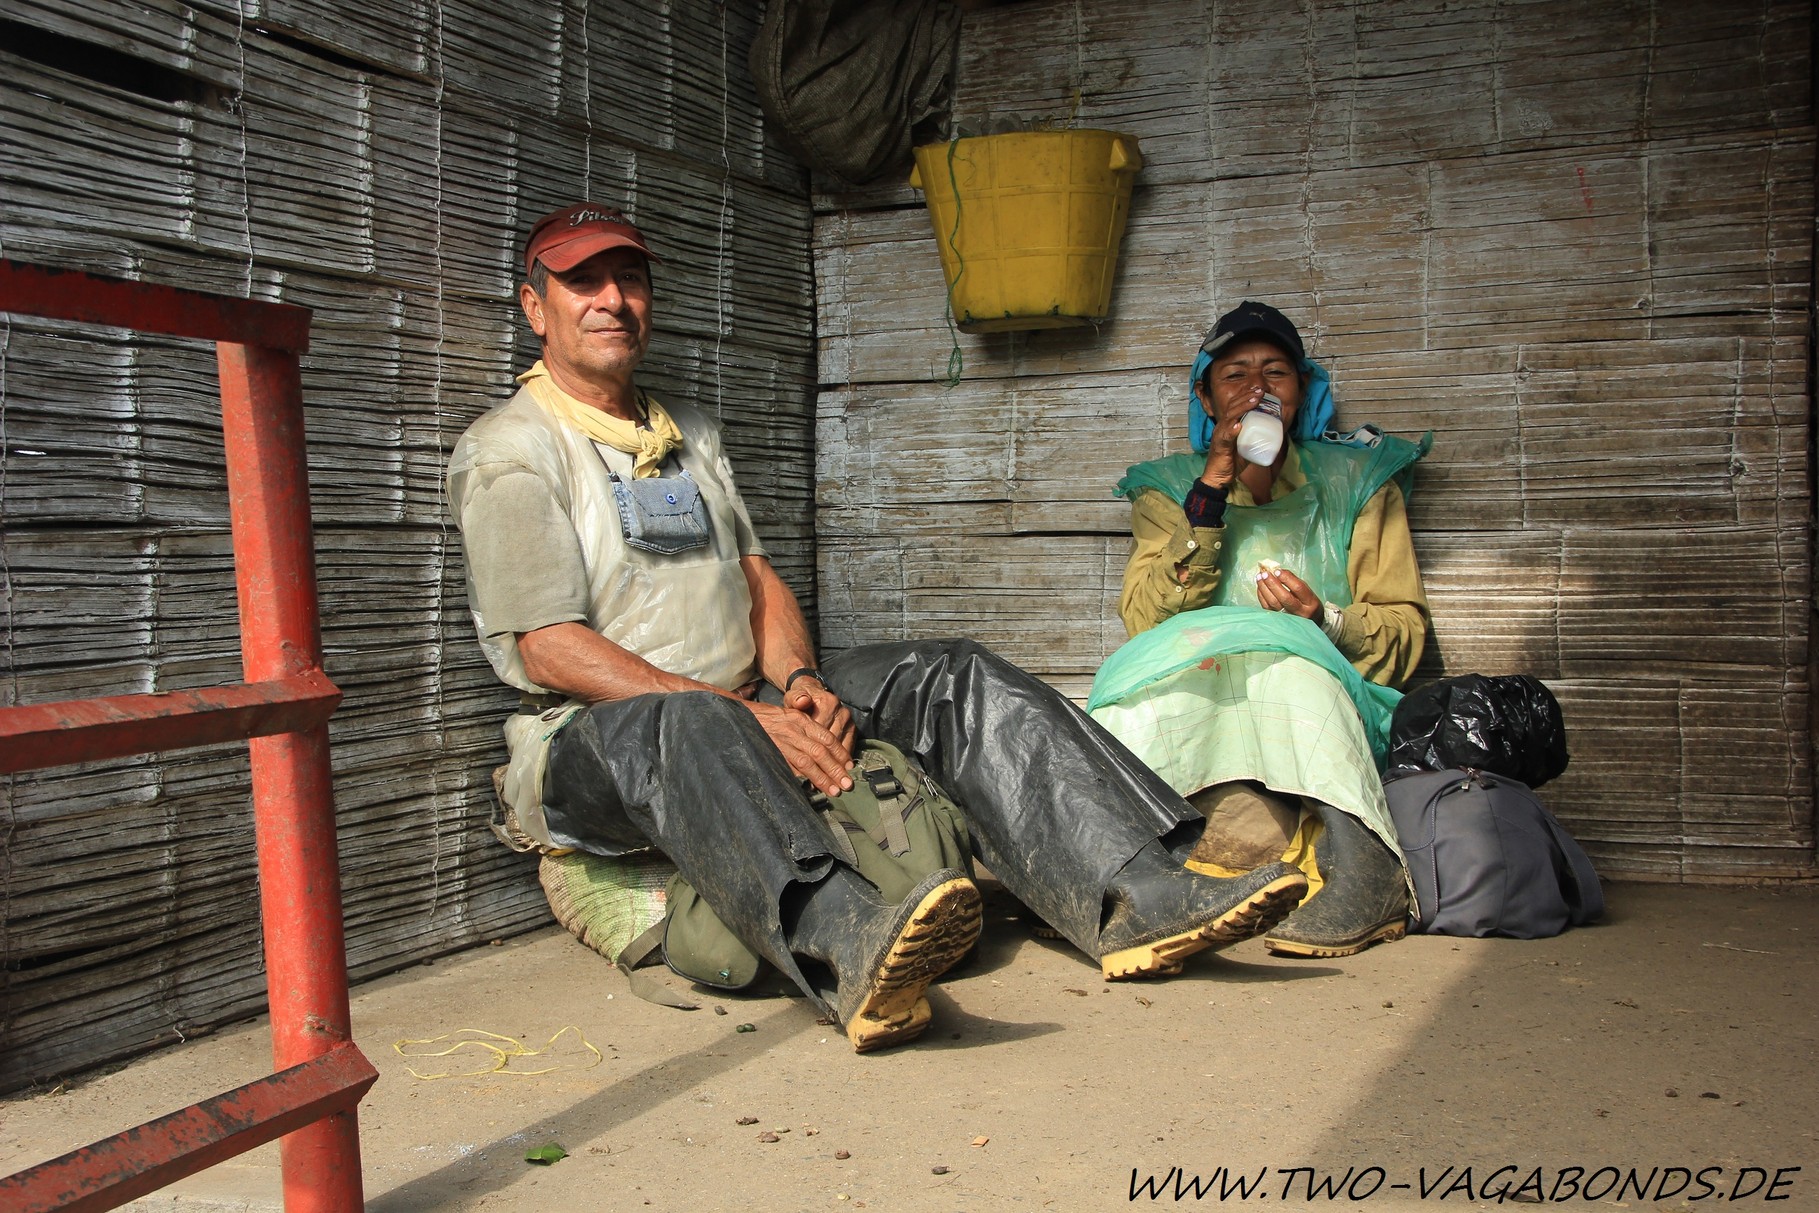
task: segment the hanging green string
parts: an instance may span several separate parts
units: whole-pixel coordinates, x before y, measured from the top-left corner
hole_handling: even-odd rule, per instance
[[[964,260],[957,246],[957,238],[961,220],[961,201],[955,166],[955,156],[958,138],[949,140],[947,162],[954,203],[954,224],[948,238],[949,249],[956,261],[956,271],[948,286],[944,309],[944,319],[949,330],[952,344],[943,386],[949,388],[957,386],[960,381],[964,363],[963,353],[958,341],[953,304],[955,290],[965,270]]]

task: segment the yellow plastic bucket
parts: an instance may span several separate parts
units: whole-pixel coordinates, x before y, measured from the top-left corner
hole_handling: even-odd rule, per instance
[[[1108,314],[1118,252],[1126,223],[1134,177],[1142,164],[1136,138],[1103,129],[1006,133],[917,147],[910,185],[925,192],[958,328],[970,333],[1071,327],[1096,323]]]

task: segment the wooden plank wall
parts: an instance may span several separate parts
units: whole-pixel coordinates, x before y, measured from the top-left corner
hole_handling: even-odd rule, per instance
[[[498,727],[514,701],[484,666],[465,606],[459,545],[442,508],[444,455],[467,421],[506,395],[535,352],[514,302],[522,234],[536,216],[585,195],[629,208],[663,255],[650,387],[722,413],[752,511],[781,568],[813,604],[811,216],[803,171],[767,143],[744,60],[757,18],[747,7],[694,0],[628,6],[576,0],[532,8],[446,0],[216,0],[11,0],[0,17],[0,256],[302,304],[316,309],[304,380],[328,670],[347,695],[331,726],[352,970],[362,977],[549,920],[531,865],[489,835],[490,769],[504,758]],[[212,349],[0,316],[0,683],[6,704],[236,681],[239,667]],[[13,777],[0,785],[0,1090],[73,1071],[260,1011],[264,992],[243,746]]]
[[[1105,127],[1137,135],[1144,155],[1110,318],[1098,329],[958,338],[962,381],[942,386],[955,339],[943,322],[943,285],[927,214],[907,187],[818,193],[815,237],[821,383],[817,452],[822,634],[825,645],[972,634],[1077,696],[1124,635],[1113,609],[1126,551],[1127,509],[1108,492],[1125,465],[1185,446],[1185,368],[1211,320],[1246,297],[1272,301],[1296,319],[1338,384],[1339,420],[1437,440],[1419,475],[1411,514],[1434,611],[1434,643],[1422,674],[1529,672],[1546,680],[1565,705],[1573,765],[1545,794],[1608,874],[1678,881],[1814,876],[1809,646],[1812,598],[1810,319],[1814,201],[1810,6],[1798,0],[1623,0],[1592,6],[1555,0],[1302,0],[1023,0],[967,14],[956,118],[969,133],[1031,125]]]

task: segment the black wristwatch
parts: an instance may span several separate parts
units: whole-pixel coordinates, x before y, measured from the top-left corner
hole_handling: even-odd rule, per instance
[[[826,686],[825,680],[819,670],[813,667],[801,667],[791,672],[787,677],[783,686],[782,690],[787,694],[795,682],[804,677],[812,678]]]

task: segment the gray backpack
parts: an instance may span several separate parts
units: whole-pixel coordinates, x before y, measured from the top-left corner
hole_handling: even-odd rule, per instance
[[[1410,930],[1419,933],[1483,937],[1541,938],[1596,920],[1604,912],[1600,882],[1585,852],[1526,785],[1486,772],[1456,769],[1399,776],[1385,783],[1385,795],[1417,894]]]

